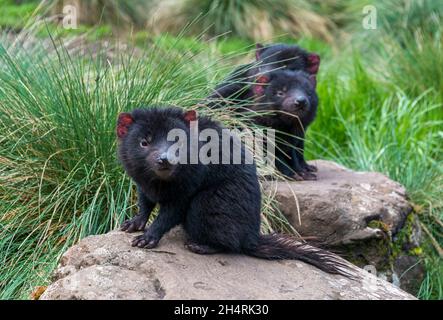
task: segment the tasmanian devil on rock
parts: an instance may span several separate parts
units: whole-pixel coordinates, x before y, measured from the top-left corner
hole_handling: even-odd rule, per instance
[[[272,44],[265,46],[257,43],[256,52],[256,62],[247,64],[239,67],[228,76],[226,80],[215,88],[213,93],[207,97],[208,105],[212,107],[217,107],[224,106],[230,101],[243,101],[251,92],[250,85],[255,79],[258,74],[265,74],[270,71],[280,69],[285,69],[295,71],[300,70],[312,75],[316,75],[319,69],[320,61],[319,55],[315,53],[310,53],[300,47],[295,45],[277,44]],[[229,98],[228,101],[223,100]]]
[[[236,252],[267,259],[300,259],[330,273],[350,276],[352,267],[344,260],[329,252],[300,242],[288,235],[276,234],[262,235],[260,231],[261,196],[255,165],[252,161],[248,164],[245,160],[235,165],[230,151],[227,157],[231,162],[223,164],[211,163],[204,164],[199,158],[192,165],[170,158],[172,146],[191,144],[191,126],[198,120],[198,134],[211,129],[211,142],[220,144],[212,152],[211,156],[219,155],[219,160],[226,156],[226,144],[221,143],[223,126],[205,117],[197,117],[195,111],[185,112],[178,108],[161,108],[137,109],[130,113],[119,114],[117,129],[119,144],[118,150],[119,158],[127,173],[136,183],[138,190],[139,213],[133,218],[123,223],[122,230],[129,232],[143,230],[155,205],[159,203],[160,209],[158,215],[154,221],[143,234],[134,238],[132,245],[145,248],[155,248],[164,234],[174,226],[182,224],[188,236],[186,247],[194,253],[205,254],[220,252]],[[247,151],[234,135],[230,135],[228,149],[232,150],[234,145],[240,146],[242,159],[246,159]],[[167,135],[171,130],[185,132],[185,141]],[[186,148],[186,159],[190,160],[192,148]],[[196,149],[201,151],[204,145],[200,140]]]
[[[302,71],[278,70],[259,76],[252,88],[252,92],[248,98],[256,101],[246,108],[260,112],[267,112],[264,114],[253,117],[256,123],[272,128],[276,130],[276,166],[278,170],[287,176],[299,180],[315,180],[317,176],[313,173],[317,170],[315,166],[307,164],[304,158],[304,145],[305,133],[308,127],[315,118],[318,105],[318,97],[316,93],[316,82],[315,75],[310,75]]]

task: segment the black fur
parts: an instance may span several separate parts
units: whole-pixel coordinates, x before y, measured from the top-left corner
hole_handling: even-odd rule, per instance
[[[305,133],[308,127],[314,120],[317,112],[318,104],[318,98],[315,88],[315,78],[302,71],[277,70],[266,74],[266,83],[254,85],[260,89],[259,94],[255,98],[255,103],[248,108],[257,111],[267,111],[266,115],[256,116],[254,119],[256,123],[272,128],[276,130],[276,166],[282,173],[297,180],[312,180],[316,179],[314,172],[317,168],[307,164],[304,158],[304,145]]]
[[[224,82],[216,87],[211,95],[207,97],[207,104],[212,107],[217,107],[224,106],[231,102],[243,101],[250,93],[250,85],[258,74],[263,74],[276,69],[285,69],[294,71],[299,70],[315,75],[318,71],[320,60],[319,55],[308,52],[302,48],[295,45],[277,44],[272,44],[267,46],[257,45],[256,58],[256,62],[244,65],[239,67],[233,72],[232,72]]]
[[[154,206],[158,203],[161,207],[158,216],[142,235],[135,238],[132,244],[139,247],[152,248],[156,246],[163,234],[176,225],[182,224],[188,236],[187,248],[195,253],[208,254],[223,251],[241,253],[267,259],[300,259],[330,273],[349,276],[350,267],[344,260],[329,252],[301,243],[289,236],[281,235],[260,235],[260,223],[261,197],[255,164],[179,164],[165,164],[161,160],[164,150],[172,143],[166,140],[168,131],[178,127],[189,132],[189,124],[186,113],[178,108],[152,108],[135,110],[130,114],[121,114],[117,129],[119,137],[119,157],[127,173],[137,183],[140,211],[136,216],[123,224],[122,229],[129,232],[143,229]],[[221,135],[222,126],[206,117],[199,117],[199,132],[208,127],[214,129]],[[236,140],[235,136],[230,139],[233,144]],[[243,153],[247,152],[242,144]]]

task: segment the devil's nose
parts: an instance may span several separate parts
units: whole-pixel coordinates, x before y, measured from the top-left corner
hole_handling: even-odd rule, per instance
[[[164,153],[160,154],[158,158],[157,157],[157,162],[160,164],[166,164],[168,163],[168,159],[167,154],[165,151]]]
[[[297,106],[299,106],[303,107],[308,106],[309,103],[307,97],[302,95],[299,95],[301,96],[297,96],[294,100],[294,104]]]

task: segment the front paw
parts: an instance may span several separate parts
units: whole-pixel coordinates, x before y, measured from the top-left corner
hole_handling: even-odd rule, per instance
[[[130,233],[144,230],[145,226],[147,222],[147,217],[140,214],[138,214],[132,218],[124,222],[121,227],[121,231],[125,231]]]
[[[305,164],[304,167],[305,170],[309,172],[317,172],[317,170],[318,170],[316,166],[307,164]]]
[[[312,181],[317,180],[317,175],[312,172],[306,171],[305,171],[297,173],[302,177],[302,180],[308,181]]]
[[[302,181],[304,180],[302,176],[300,176],[302,175],[298,173],[295,173],[291,174],[289,177],[288,175],[289,180],[298,181]]]
[[[299,181],[310,181],[317,180],[317,176],[314,173],[306,171],[304,171],[295,173],[288,177],[292,180]]]
[[[157,246],[161,238],[154,236],[147,231],[143,234],[134,238],[132,242],[132,246],[134,247],[145,248],[149,248],[147,249],[153,248]]]

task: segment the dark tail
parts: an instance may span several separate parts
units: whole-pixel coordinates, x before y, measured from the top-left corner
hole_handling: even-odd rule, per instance
[[[245,251],[246,254],[260,258],[274,260],[290,259],[303,261],[331,274],[337,274],[345,276],[349,278],[358,278],[356,271],[356,267],[337,255],[325,250],[303,243],[288,235],[278,234],[271,234],[267,235],[261,235],[258,244],[254,249]]]

